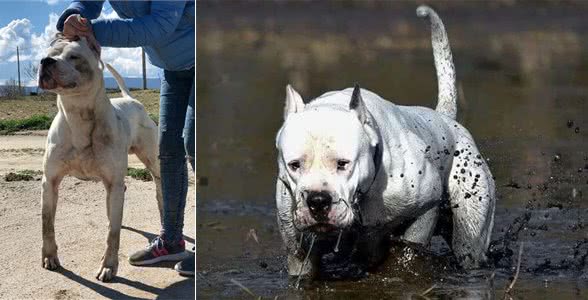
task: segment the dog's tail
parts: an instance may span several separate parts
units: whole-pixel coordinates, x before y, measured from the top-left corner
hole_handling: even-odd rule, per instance
[[[114,77],[121,91],[122,96],[125,98],[132,98],[128,89],[123,79],[119,73],[110,64],[106,63],[105,64],[106,66],[110,72]]]
[[[431,8],[422,4],[416,9],[417,16],[428,19],[431,25],[432,49],[433,47],[434,61],[437,75],[438,85],[438,102],[435,110],[456,120],[457,106],[457,95],[455,71],[451,50],[446,31],[442,21],[436,12]]]

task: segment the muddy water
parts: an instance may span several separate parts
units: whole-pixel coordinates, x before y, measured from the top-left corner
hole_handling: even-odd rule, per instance
[[[285,272],[284,253],[275,220],[274,192],[276,168],[275,134],[282,121],[285,84],[292,83],[307,100],[329,90],[347,88],[355,82],[398,104],[435,106],[436,84],[427,26],[414,16],[414,5],[404,3],[364,5],[322,4],[310,8],[302,4],[219,4],[198,2],[198,174],[201,178],[198,188],[198,296],[204,298],[250,297],[240,284],[255,295],[284,298],[406,298],[434,287],[426,297],[500,299],[514,272],[520,245],[524,244],[519,278],[512,293],[515,298],[588,299],[588,55],[587,6],[490,6],[482,8],[462,3],[438,9],[449,31],[460,85],[459,120],[471,131],[495,175],[499,197],[489,267],[467,274],[455,269],[444,255],[446,247],[436,239],[431,252],[414,249],[418,255],[407,265],[399,266],[396,255],[405,246],[396,245],[389,260],[377,271],[346,279],[314,281],[296,290]]]

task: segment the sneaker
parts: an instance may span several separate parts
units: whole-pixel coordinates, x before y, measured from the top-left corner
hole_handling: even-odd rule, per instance
[[[180,275],[187,276],[194,276],[195,272],[195,253],[191,253],[191,255],[183,260],[177,263],[174,268]]]
[[[132,254],[129,258],[129,264],[137,266],[153,264],[164,261],[179,261],[189,257],[190,254],[185,250],[185,243],[183,239],[176,245],[166,244],[160,237],[156,237],[147,247]]]

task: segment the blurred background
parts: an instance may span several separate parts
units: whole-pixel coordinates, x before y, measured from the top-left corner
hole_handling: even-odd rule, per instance
[[[234,276],[264,295],[287,293],[288,281],[283,272],[283,260],[267,261],[283,253],[275,222],[275,177],[277,173],[275,135],[282,123],[286,84],[291,83],[307,102],[327,91],[348,88],[355,82],[397,104],[435,107],[437,94],[429,25],[414,14],[420,1],[197,1],[197,177],[198,268],[209,279],[198,280],[198,293],[222,293],[229,296],[243,292],[223,275],[227,270],[238,270]],[[530,255],[522,261],[533,279],[546,279],[540,269],[549,257],[551,266],[557,263],[561,270],[575,269],[558,293],[571,299],[588,293],[586,285],[578,286],[579,278],[588,278],[584,253],[588,253],[588,203],[588,50],[588,1],[506,1],[436,1],[429,3],[440,14],[448,32],[456,67],[459,90],[458,120],[470,130],[496,178],[499,199],[494,239],[508,238],[514,241],[528,239]],[[503,267],[502,280],[508,279],[513,258],[509,256],[496,267]],[[529,292],[545,292],[529,283]],[[502,250],[518,250],[515,242]],[[260,259],[267,268],[259,268]],[[516,231],[516,237],[505,235]]]

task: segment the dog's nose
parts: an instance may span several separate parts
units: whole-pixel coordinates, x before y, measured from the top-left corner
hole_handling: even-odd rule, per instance
[[[48,57],[46,57],[40,60],[42,61],[40,62],[42,66],[46,67],[51,65],[57,62],[55,59]]]
[[[308,196],[306,201],[311,213],[315,219],[319,220],[324,219],[327,215],[329,211],[331,206],[332,200],[330,193],[323,191],[319,192],[308,192]]]

